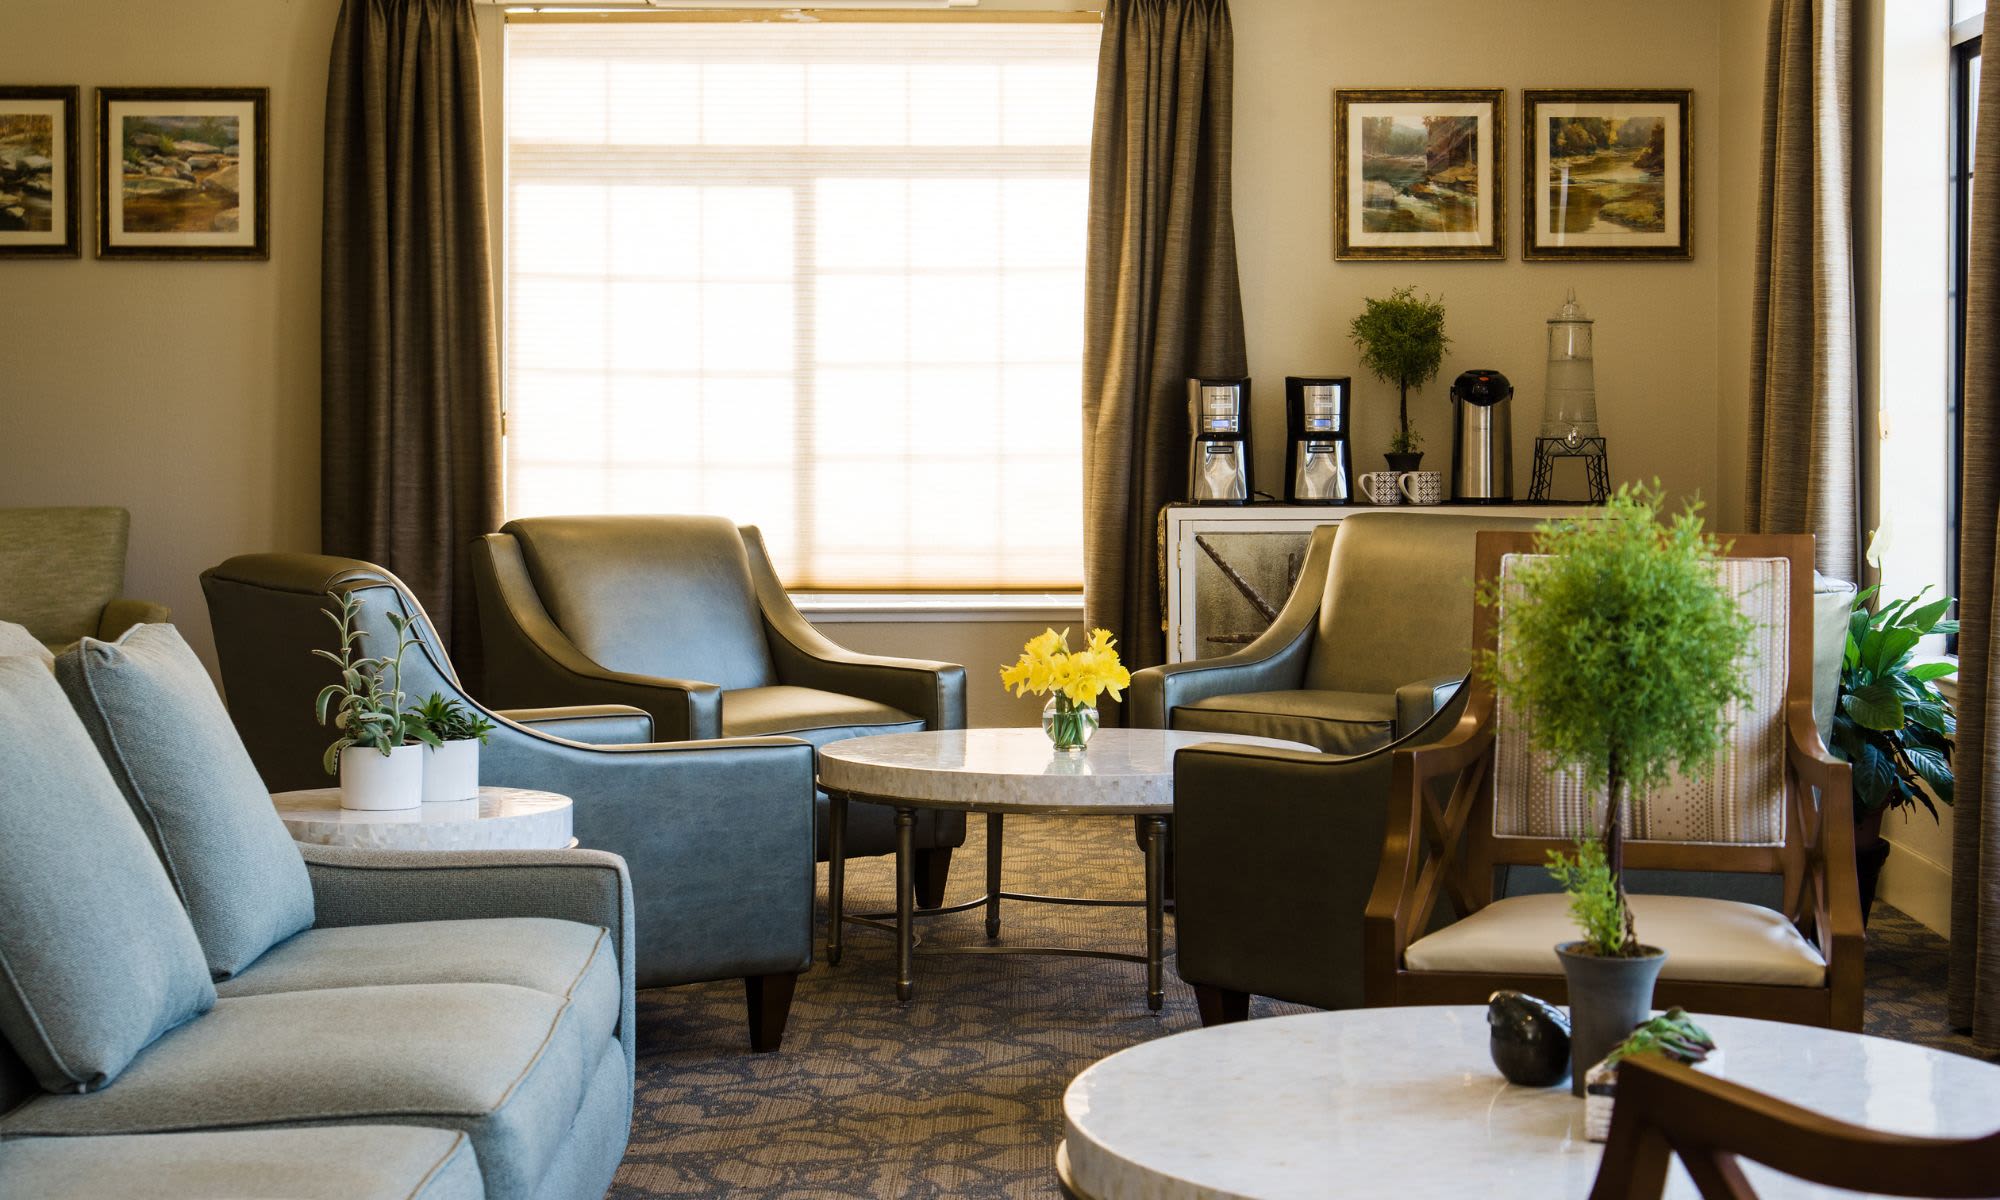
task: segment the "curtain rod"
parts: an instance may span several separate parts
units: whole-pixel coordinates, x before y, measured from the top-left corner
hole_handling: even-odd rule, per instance
[[[552,3],[505,9],[504,18],[508,23],[630,23],[695,22],[806,23],[825,22],[1020,24],[1102,23],[1100,10],[976,10],[968,9],[740,8],[605,10],[599,5]]]

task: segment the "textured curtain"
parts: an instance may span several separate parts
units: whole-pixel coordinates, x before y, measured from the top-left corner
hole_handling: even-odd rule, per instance
[[[391,569],[414,589],[459,655],[476,662],[473,598],[467,568],[469,541],[498,527],[501,513],[498,375],[481,119],[479,54],[471,0],[345,0],[332,46],[326,110],[322,306],[322,543],[326,553],[366,559]]]
[[[1165,660],[1155,532],[1160,508],[1184,491],[1188,432],[1184,386],[1190,375],[1241,376],[1247,371],[1231,204],[1231,120],[1232,38],[1226,0],[1109,0],[1104,15],[1091,156],[1083,380],[1085,605],[1088,621],[1117,635],[1126,663],[1135,668]]]
[[[1765,85],[1748,456],[1747,515],[1751,531],[1815,534],[1819,569],[1842,579],[1856,580],[1860,534],[1857,380],[1852,212],[1851,95],[1856,72],[1852,38],[1853,0],[1774,0],[1769,29]]]
[[[2000,646],[2000,600],[1995,591],[1996,539],[2000,539],[2000,207],[1989,200],[1973,206],[1969,243],[1962,447],[1963,465],[1959,555],[1960,617],[1957,738],[1954,756],[1956,782],[1949,996],[1952,1024],[1970,1029],[1982,1050],[2000,1051],[2000,735],[2000,710],[1990,692]],[[1981,73],[1973,190],[1981,197],[2000,197],[2000,72]],[[1992,7],[1986,23],[1995,24]]]

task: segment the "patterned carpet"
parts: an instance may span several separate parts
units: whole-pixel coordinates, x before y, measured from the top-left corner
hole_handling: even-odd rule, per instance
[[[889,934],[852,928],[841,966],[819,965],[801,979],[783,1052],[753,1057],[747,1050],[741,985],[725,983],[641,994],[637,1105],[630,1147],[611,1194],[615,1198],[690,1197],[1055,1197],[1053,1154],[1061,1133],[1060,1098],[1072,1076],[1098,1058],[1142,1040],[1198,1027],[1192,994],[1168,965],[1166,1009],[1154,1015],[1144,1005],[1142,966],[1111,961],[1031,956],[917,958],[915,1003],[901,1008],[893,1000],[894,958]],[[1142,864],[1127,823],[1103,819],[1015,819],[1008,827],[1008,890],[1092,896],[1140,896]],[[1945,943],[1897,911],[1877,906],[1870,932],[1868,1032],[1967,1053],[1973,1049],[1944,1024]],[[1136,950],[1143,946],[1143,914],[1137,909],[1011,904],[1003,912],[1002,939]],[[890,860],[858,860],[849,869],[849,911],[892,905]],[[956,854],[949,900],[970,899],[981,890],[983,826],[975,817],[967,845]],[[982,914],[976,910],[919,923],[935,943],[983,944]],[[1259,1000],[1254,1017],[1299,1010]]]

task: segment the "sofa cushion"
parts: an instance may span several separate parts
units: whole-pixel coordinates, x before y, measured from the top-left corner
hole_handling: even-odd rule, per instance
[[[886,733],[922,731],[923,720],[895,708],[854,696],[789,685],[725,690],[722,699],[722,733],[723,737],[781,735],[803,739],[816,747],[847,738]]]
[[[0,658],[0,1033],[5,1035],[45,1089],[72,1093],[101,1088],[160,1035],[209,1008],[216,997],[195,931],[140,827],[52,675],[34,658]]]
[[[582,1034],[595,1042],[614,1035],[622,1006],[615,944],[604,928],[549,918],[489,918],[309,929],[278,945],[243,973],[216,986],[224,998],[335,988],[416,984],[485,983],[524,987],[572,1002]]]
[[[25,626],[0,620],[0,657],[11,656],[22,656],[35,659],[49,669],[53,669],[54,657],[48,646],[37,639]]]
[[[390,1123],[461,1130],[471,1138],[490,1200],[531,1198],[580,1107],[585,1087],[606,1052],[624,1058],[617,1041],[586,1039],[576,1006],[539,990],[499,984],[462,983],[341,988],[222,999],[207,1015],[172,1032],[135,1060],[115,1087],[86,1096],[42,1096],[0,1119],[0,1137],[141,1134],[213,1129]]]
[[[1397,701],[1395,692],[1372,693],[1314,690],[1287,690],[1215,696],[1173,709],[1170,725],[1177,730],[1255,735],[1305,743],[1329,754],[1353,757],[1388,745],[1396,735]]]
[[[483,1186],[470,1140],[462,1132],[401,1126],[376,1125],[305,1130],[251,1130],[127,1136],[37,1138],[0,1142],[0,1181],[11,1195],[49,1200],[99,1200],[107,1196],[145,1197],[149,1200],[249,1200],[280,1196],[292,1200],[483,1200]]]
[[[1819,953],[1782,914],[1759,905],[1700,897],[1632,894],[1633,921],[1642,942],[1667,951],[1661,979],[1806,987],[1824,986],[1825,964]],[[1563,969],[1553,947],[1579,938],[1565,894],[1551,893],[1502,898],[1407,947],[1404,961],[1409,970],[1560,975]]]
[[[58,658],[55,672],[114,777],[152,841],[191,918],[213,975],[223,979],[251,964],[273,944],[311,925],[314,913],[310,881],[300,853],[280,820],[207,672],[172,625],[142,623],[113,644],[88,638]]]

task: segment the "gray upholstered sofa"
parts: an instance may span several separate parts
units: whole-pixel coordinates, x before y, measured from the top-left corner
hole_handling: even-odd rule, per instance
[[[57,1197],[523,1198],[598,1197],[606,1190],[628,1140],[634,1060],[632,894],[619,857],[594,851],[409,854],[296,846],[287,836],[205,673],[170,625],[142,625],[114,644],[87,640],[53,664],[0,650],[0,1196]]]

